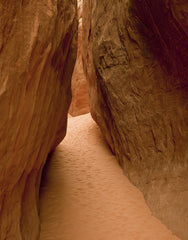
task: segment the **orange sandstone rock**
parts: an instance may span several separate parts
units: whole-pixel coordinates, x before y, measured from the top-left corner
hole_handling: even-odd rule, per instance
[[[47,155],[64,137],[66,131],[67,113],[71,98],[70,87],[70,82],[76,56],[77,27],[76,8],[76,1],[66,1],[62,0],[56,1],[36,0],[32,1],[29,0],[25,1],[1,1],[0,6],[0,108],[0,240],[19,240],[23,239],[32,240],[38,239],[39,233],[38,201],[39,189],[41,174]]]
[[[118,1],[100,0],[88,1],[84,0],[83,19],[83,33],[84,37],[83,48],[84,69],[89,83],[89,88],[91,111],[93,117],[99,125],[112,151],[116,154],[125,173],[135,185],[141,189],[152,212],[176,234],[184,240],[188,239],[188,211],[187,207],[188,197],[188,104],[188,6],[186,0],[176,1],[150,1],[126,0]]]
[[[88,86],[83,68],[82,53],[82,39],[85,35],[82,35],[82,16],[83,0],[78,0],[78,18],[79,22],[78,29],[78,41],[77,58],[72,78],[72,84],[71,82],[72,88],[72,101],[70,106],[69,113],[73,116],[75,116],[87,113],[90,111],[89,103]]]

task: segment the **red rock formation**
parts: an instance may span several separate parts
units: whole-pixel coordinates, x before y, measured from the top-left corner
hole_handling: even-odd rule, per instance
[[[79,21],[78,30],[78,41],[77,58],[72,78],[72,100],[69,112],[72,116],[76,116],[87,113],[90,111],[89,102],[88,90],[88,86],[85,75],[83,70],[82,51],[82,14],[83,0],[78,0],[78,17]]]
[[[152,210],[153,214],[163,221],[176,234],[183,239],[188,239],[188,211],[187,207],[188,197],[188,150],[187,146],[188,140],[188,33],[188,6],[186,0],[176,1],[126,0],[118,1],[100,0],[88,1],[84,0],[83,32],[84,36],[83,51],[84,67],[89,83],[91,111],[93,117],[99,125],[111,149],[117,156],[122,167],[133,183],[141,189],[149,206]]]
[[[48,153],[61,141],[65,134],[66,129],[67,113],[71,98],[70,87],[70,82],[76,56],[76,39],[77,31],[76,8],[76,1],[64,1],[29,0],[25,1],[1,1],[0,6],[0,17],[1,21],[0,32],[0,117],[0,240],[19,240],[23,239],[34,240],[38,238],[39,230],[38,205],[38,195],[42,168],[45,162]]]

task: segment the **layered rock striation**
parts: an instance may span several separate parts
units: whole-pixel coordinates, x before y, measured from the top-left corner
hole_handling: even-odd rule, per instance
[[[91,114],[100,127],[112,151],[116,154],[125,173],[135,185],[141,189],[147,202],[153,213],[175,233],[184,240],[188,238],[188,211],[187,207],[188,197],[188,115],[188,8],[187,0],[176,1],[126,0],[118,1],[100,0],[88,1],[84,0],[83,21],[83,33],[84,37],[83,46],[84,69],[89,83]]]
[[[54,1],[36,0],[32,1],[29,0],[25,1],[1,1],[0,6],[0,107],[0,240],[22,239],[33,240],[38,239],[39,233],[38,200],[40,180],[43,167],[48,154],[64,137],[66,131],[67,113],[71,99],[70,82],[76,56],[77,40],[77,24],[76,1],[62,0]]]

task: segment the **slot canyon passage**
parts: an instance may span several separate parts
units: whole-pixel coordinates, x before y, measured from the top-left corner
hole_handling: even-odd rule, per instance
[[[163,240],[178,240],[160,221],[153,217],[145,202],[142,194],[136,187],[132,185],[124,175],[117,161],[108,148],[97,125],[91,118],[90,114],[86,114],[75,118],[69,118],[68,122],[68,131],[66,137],[56,149],[52,156],[47,163],[44,173],[41,189],[41,197],[40,201],[41,209],[41,231],[40,240],[50,240],[54,239],[59,240],[124,240],[140,240],[144,239]]]
[[[187,0],[123,0],[119,1],[107,0],[38,0],[8,1],[1,0],[0,8],[0,149],[0,240],[125,240],[153,240],[188,240],[188,4]]]

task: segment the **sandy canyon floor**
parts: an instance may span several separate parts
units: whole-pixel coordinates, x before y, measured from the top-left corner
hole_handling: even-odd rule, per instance
[[[44,173],[40,196],[40,206],[41,228],[40,240],[173,240],[177,239],[160,221],[153,217],[149,209],[146,204],[142,194],[137,188],[130,183],[123,173],[115,158],[111,153],[106,144],[98,127],[89,114],[69,119],[67,136],[56,149],[52,157],[47,163]]]

